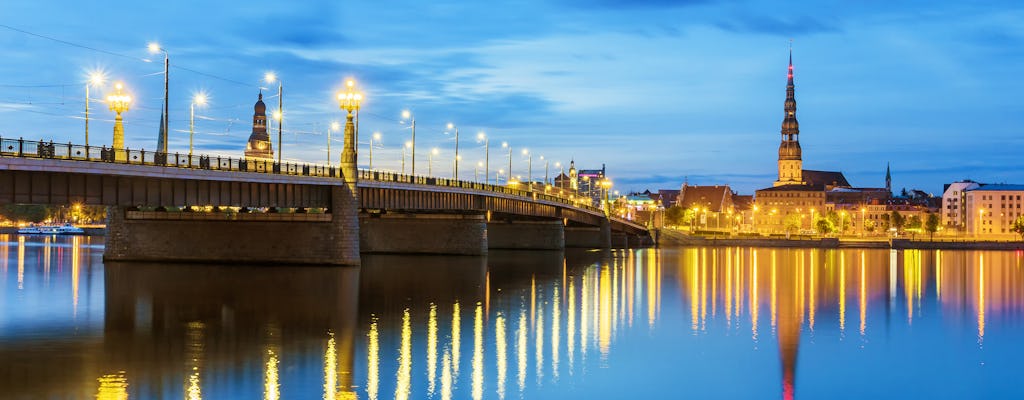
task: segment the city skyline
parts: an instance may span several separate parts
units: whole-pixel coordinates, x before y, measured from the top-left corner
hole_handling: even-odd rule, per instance
[[[402,109],[410,109],[417,119],[417,172],[424,173],[430,148],[440,148],[433,170],[449,176],[454,140],[443,133],[449,121],[462,128],[460,176],[468,180],[484,151],[475,134],[484,130],[497,145],[504,141],[566,165],[571,159],[587,170],[605,163],[618,191],[676,189],[686,179],[692,184],[728,184],[744,194],[775,180],[779,125],[782,121],[788,42],[794,38],[794,64],[805,167],[845,172],[854,186],[880,187],[887,162],[892,164],[894,188],[919,188],[940,196],[942,184],[966,178],[984,182],[1024,182],[1020,160],[1010,149],[1022,140],[1014,134],[1020,125],[1017,71],[1022,65],[1022,7],[1010,2],[984,6],[916,3],[880,8],[863,5],[802,4],[783,9],[754,3],[649,1],[624,4],[574,2],[476,6],[457,3],[405,4],[385,9],[359,4],[343,7],[325,4],[277,6],[271,3],[248,6],[201,4],[209,12],[195,13],[192,2],[156,13],[127,2],[99,11],[16,3],[0,26],[0,39],[9,55],[0,69],[0,116],[6,120],[0,136],[82,143],[85,71],[103,67],[110,79],[121,79],[136,101],[125,115],[126,146],[155,148],[162,100],[162,64],[146,51],[146,43],[157,40],[170,53],[170,151],[187,151],[189,104],[193,92],[205,90],[211,105],[197,110],[196,152],[242,155],[251,127],[252,106],[266,71],[276,71],[284,85],[284,159],[326,163],[324,129],[344,117],[332,97],[346,78],[356,78],[367,97],[361,118],[360,165],[366,166],[366,133],[382,131],[384,148],[375,149],[375,167],[399,170],[398,153],[410,134],[399,122]],[[111,91],[107,88],[92,93],[91,144],[109,144],[113,117],[100,100]],[[525,175],[526,160],[514,157],[517,175]],[[331,147],[335,165],[341,148],[339,133]],[[505,158],[491,154],[492,175]],[[276,88],[263,90],[268,102],[276,102]],[[542,164],[533,168],[534,179],[542,178]]]

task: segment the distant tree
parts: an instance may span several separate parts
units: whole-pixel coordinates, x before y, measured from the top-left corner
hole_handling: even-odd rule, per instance
[[[826,213],[825,217],[832,225],[832,229],[841,234],[846,232],[850,228],[851,222],[850,216],[843,213],[838,213],[833,210]]]
[[[784,228],[787,233],[790,233],[798,231],[802,225],[802,219],[800,214],[789,214],[784,218],[783,222]]]
[[[666,225],[682,225],[684,222],[684,218],[686,214],[686,209],[677,205],[673,205],[666,209],[665,214],[665,219]]]
[[[834,231],[834,226],[832,222],[827,218],[819,218],[814,222],[815,230],[822,235],[826,235]]]
[[[43,205],[21,204],[7,204],[0,207],[0,215],[11,221],[17,222],[19,221],[36,223],[41,222],[53,216],[54,212],[53,208]]]
[[[874,220],[865,220],[863,224],[863,228],[866,232],[870,233],[874,231],[876,224]]]
[[[917,215],[913,215],[906,221],[905,228],[910,231],[916,237],[916,233],[920,232],[923,224],[921,218]]]
[[[880,217],[880,230],[883,232],[887,232],[891,226],[890,219],[890,215],[888,214],[882,214]]]
[[[1022,240],[1024,240],[1024,215],[1017,218],[1013,223],[1011,230],[1021,235]]]
[[[903,228],[905,223],[905,218],[896,210],[892,210],[889,221],[890,223],[890,228],[895,228],[899,232]]]
[[[940,224],[940,216],[936,213],[928,213],[925,221],[924,228],[930,235],[930,240],[932,240],[936,231],[937,231]]]

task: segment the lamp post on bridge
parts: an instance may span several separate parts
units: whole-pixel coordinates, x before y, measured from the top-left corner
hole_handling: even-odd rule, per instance
[[[107,97],[107,101],[109,109],[116,113],[115,122],[113,129],[112,152],[113,152],[115,161],[127,161],[127,154],[118,151],[120,148],[123,152],[124,144],[124,136],[123,119],[121,114],[129,110],[131,101],[131,97],[122,93],[123,86],[120,82],[115,85],[116,93]]]
[[[373,160],[373,155],[374,141],[375,139],[379,143],[381,139],[381,132],[374,132],[371,136],[369,146],[369,162],[368,169],[374,169],[372,164]]]
[[[455,136],[455,153],[453,163],[453,179],[458,180],[458,175],[459,153],[459,128],[455,124],[450,122],[446,125],[448,130],[454,130]]]
[[[409,147],[411,148],[411,175],[415,175],[415,149],[416,127],[416,122],[414,117],[409,110],[404,110],[402,113],[403,120],[408,118],[411,122],[411,139]],[[403,162],[403,174],[404,172],[404,160]]]
[[[503,142],[502,144],[502,148],[507,148],[508,150],[508,172],[506,176],[506,182],[508,182],[509,181],[513,170],[512,169],[512,149],[509,143],[507,142]]]
[[[532,153],[530,153],[528,149],[523,149],[522,154],[528,157],[528,191],[531,192],[533,191],[532,178]]]
[[[430,153],[428,153],[428,176],[432,176],[432,160],[433,156],[438,154],[439,152],[438,147],[437,149],[436,147],[431,149]]]
[[[264,76],[267,83],[271,83],[277,82],[279,91],[278,94],[278,109],[274,116],[278,122],[278,158],[277,163],[280,164],[282,160],[283,147],[282,142],[283,112],[283,82],[273,72],[269,72]],[[355,109],[357,112],[361,98],[356,101]],[[339,101],[342,101],[341,93],[338,94]],[[346,121],[346,130],[348,127]],[[349,83],[354,83],[350,80]]]
[[[484,174],[484,183],[487,183],[488,179],[489,171],[489,137],[482,131],[477,134],[478,140],[483,140],[485,145],[485,151]]]
[[[95,71],[90,74],[85,86],[85,135],[84,139],[87,150],[89,146],[89,118],[90,86],[100,86],[104,82],[105,78],[101,72]],[[88,153],[86,153],[86,158],[88,158]]]
[[[327,167],[330,168],[331,166],[331,153],[330,149],[331,139],[331,135],[332,131],[336,131],[340,129],[340,125],[337,121],[333,121],[328,125],[327,132],[327,139],[326,146],[327,158]]]
[[[158,139],[158,147],[157,151],[166,155],[168,151],[168,138],[169,132],[168,128],[169,114],[169,56],[168,52],[157,43],[153,42],[148,45],[149,52],[153,54],[163,52],[165,57],[164,62],[164,94],[160,137]]]
[[[403,176],[405,174],[406,154],[406,149],[412,147],[412,142],[410,141],[406,141],[404,145],[404,147],[402,147],[402,155],[401,162],[402,172]]]
[[[500,181],[499,179],[500,175],[504,174],[504,170],[502,169],[500,169],[496,171],[495,176],[495,185],[500,185]]]
[[[194,122],[195,114],[195,107],[197,104],[201,106],[206,104],[207,98],[205,93],[200,92],[193,96],[192,102],[190,104],[190,116],[189,139],[189,150],[188,152],[189,162],[190,166],[193,153]]]
[[[340,161],[340,166],[344,182],[348,187],[349,190],[354,196],[356,192],[357,168],[357,155],[355,141],[354,111],[358,111],[363,98],[361,93],[357,92],[354,86],[356,82],[347,79],[345,92],[339,92],[337,96],[339,103],[339,108],[346,111],[346,120],[344,134],[344,143]],[[280,147],[278,148],[280,157]]]

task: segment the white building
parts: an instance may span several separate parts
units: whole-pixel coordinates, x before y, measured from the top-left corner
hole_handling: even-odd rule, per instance
[[[966,201],[966,197],[967,191],[978,188],[981,184],[968,180],[964,180],[946,185],[945,190],[942,196],[941,211],[941,221],[942,225],[951,230],[955,229],[966,232],[973,232],[966,223],[967,212]]]
[[[1013,222],[1024,213],[1024,185],[1002,184],[983,184],[971,189],[966,189],[965,202],[966,209],[964,211],[967,231],[981,237],[996,239],[1010,239],[1019,238],[1019,235],[1012,231]]]

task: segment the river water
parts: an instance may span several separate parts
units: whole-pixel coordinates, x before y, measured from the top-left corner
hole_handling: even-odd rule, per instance
[[[680,248],[601,251],[531,252],[493,251],[488,257],[364,256],[361,268],[237,266],[104,263],[102,237],[0,237],[0,398],[201,399],[390,399],[685,398],[764,399],[787,398],[1024,398],[1020,377],[1024,372],[1024,255],[1016,252],[781,249],[755,248]]]

